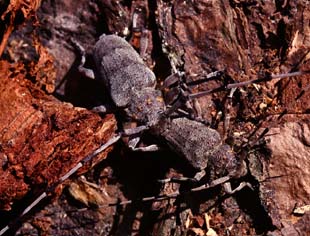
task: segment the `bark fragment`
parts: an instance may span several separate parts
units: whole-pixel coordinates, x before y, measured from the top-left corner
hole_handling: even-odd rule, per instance
[[[82,158],[86,156],[114,135],[116,127],[115,121],[112,115],[108,115],[102,120],[99,116],[81,108],[76,108],[68,103],[62,103],[34,88],[32,83],[24,78],[23,68],[22,66],[15,68],[4,61],[0,63],[1,72],[1,91],[0,99],[1,113],[0,117],[1,143],[1,161],[2,165],[0,171],[1,180],[0,189],[1,209],[9,210],[14,201],[23,198],[30,190],[46,188],[57,182],[59,178],[79,162]],[[84,171],[106,157],[111,148],[100,154],[85,167]]]

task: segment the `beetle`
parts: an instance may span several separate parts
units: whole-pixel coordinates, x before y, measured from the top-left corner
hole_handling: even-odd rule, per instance
[[[213,177],[227,175],[231,176],[235,175],[239,176],[238,172],[243,163],[239,163],[235,157],[232,150],[228,145],[223,143],[219,133],[215,130],[195,120],[188,119],[183,117],[175,118],[169,116],[183,106],[191,97],[200,96],[200,94],[190,94],[185,90],[180,88],[178,97],[170,107],[166,106],[163,98],[162,91],[156,88],[156,78],[154,74],[143,62],[140,56],[126,40],[116,35],[107,35],[103,34],[94,46],[93,55],[95,67],[95,72],[83,67],[85,60],[85,51],[77,42],[73,42],[82,54],[82,59],[78,70],[86,75],[102,82],[110,96],[116,108],[123,111],[125,114],[124,120],[134,121],[139,125],[135,128],[121,130],[122,135],[129,136],[135,135],[129,142],[129,146],[132,150],[149,151],[155,151],[159,149],[158,145],[156,144],[145,147],[136,147],[140,139],[138,135],[142,132],[147,132],[156,137],[165,141],[171,150],[175,152],[187,160],[190,165],[198,171],[192,180],[199,181],[204,175],[206,168],[210,166],[214,173]],[[226,182],[231,177],[225,177],[222,182]],[[182,73],[175,72],[181,77]],[[213,72],[213,75],[218,76],[218,74]]]
[[[216,130],[211,128],[200,122],[183,117],[176,118],[172,118],[171,114],[177,111],[190,99],[206,95],[215,91],[205,91],[195,94],[190,94],[181,88],[179,92],[178,97],[170,107],[166,106],[161,90],[156,88],[156,78],[153,72],[144,64],[142,59],[127,41],[120,37],[115,35],[102,35],[94,47],[93,55],[96,68],[94,72],[83,67],[85,60],[83,53],[82,47],[75,43],[82,52],[82,59],[78,69],[83,73],[89,77],[102,81],[110,95],[115,107],[125,113],[124,119],[137,122],[138,126],[131,129],[125,129],[93,153],[85,158],[59,179],[58,183],[62,183],[97,154],[109,146],[118,141],[121,136],[130,136],[129,146],[132,150],[149,151],[155,151],[159,149],[158,145],[156,144],[145,147],[136,147],[140,140],[139,134],[143,132],[147,132],[156,137],[165,141],[171,150],[175,152],[187,160],[190,165],[197,170],[197,174],[192,178],[183,178],[187,180],[200,181],[204,175],[207,168],[210,172],[210,179],[208,184],[204,184],[191,190],[192,191],[197,191],[221,184],[224,184],[225,189],[230,195],[246,186],[251,187],[249,183],[242,182],[238,187],[232,190],[229,181],[233,178],[238,178],[246,174],[246,166],[244,161],[237,159],[231,147],[224,143],[220,135]],[[43,199],[47,196],[48,192],[53,190],[52,188],[43,193],[36,199],[21,213],[20,218],[26,214]],[[256,82],[265,81],[266,78],[239,83],[230,84],[215,90],[224,89],[230,89]],[[293,72],[293,73],[278,75],[271,75],[266,79],[282,78],[304,74],[304,72]],[[11,224],[4,227],[0,232],[2,236],[11,226]],[[168,179],[160,181],[164,183],[172,179]],[[145,199],[147,200],[157,199],[153,197]],[[179,77],[183,76],[182,73],[177,73]]]

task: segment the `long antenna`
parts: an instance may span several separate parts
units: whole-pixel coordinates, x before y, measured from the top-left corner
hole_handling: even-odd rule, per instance
[[[222,91],[229,89],[245,86],[250,84],[257,83],[265,81],[269,81],[275,79],[281,79],[289,77],[299,76],[301,75],[310,74],[310,72],[308,71],[296,71],[298,72],[293,72],[275,75],[268,75],[262,78],[254,79],[247,81],[235,83],[233,83],[217,87],[213,89],[208,90],[193,94],[188,94],[189,98],[199,98],[212,93]]]

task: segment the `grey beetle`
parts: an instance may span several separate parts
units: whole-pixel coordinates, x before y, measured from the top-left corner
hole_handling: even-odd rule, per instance
[[[139,126],[129,130],[123,130],[125,135],[137,134],[143,131],[146,131],[167,143],[171,150],[184,157],[199,173],[193,178],[199,181],[204,174],[204,170],[209,166],[213,171],[215,177],[223,177],[224,174],[236,173],[240,166],[231,149],[228,145],[222,143],[222,140],[218,132],[197,121],[184,118],[178,118],[172,119],[168,116],[178,109],[187,99],[186,94],[170,108],[166,108],[161,90],[156,89],[156,78],[154,74],[143,62],[140,56],[126,40],[115,35],[102,35],[94,47],[93,56],[96,68],[92,77],[103,82],[116,108],[125,111],[126,116],[129,120],[138,122]],[[136,138],[130,140],[129,145],[133,150],[150,151],[158,150],[158,145],[153,145],[146,147],[136,147],[140,139]],[[90,74],[89,69],[85,69],[81,63],[79,70],[85,74]],[[230,178],[225,178],[224,182]]]
[[[225,190],[231,194],[245,186],[251,187],[249,183],[241,183],[236,189],[232,191],[228,181],[232,178],[237,178],[245,175],[247,171],[246,166],[243,160],[238,160],[234,154],[230,146],[224,143],[218,132],[197,121],[185,118],[179,118],[171,119],[169,115],[176,111],[190,99],[200,97],[220,89],[232,89],[232,91],[238,87],[250,84],[278,78],[283,78],[305,74],[306,72],[294,72],[285,74],[273,75],[269,75],[265,78],[260,78],[245,82],[229,84],[224,87],[220,87],[210,91],[205,91],[195,94],[188,94],[188,92],[181,89],[179,97],[171,107],[167,108],[165,104],[161,90],[156,89],[156,78],[154,74],[143,62],[140,56],[126,40],[116,35],[102,35],[94,47],[93,56],[96,68],[95,73],[92,77],[103,82],[113,101],[116,108],[123,110],[129,120],[137,122],[139,126],[129,130],[124,130],[123,134],[130,136],[132,134],[138,134],[143,131],[146,131],[160,139],[163,139],[172,150],[185,158],[197,171],[197,173],[192,180],[199,180],[204,176],[206,167],[210,173],[211,186],[224,183]],[[158,145],[153,145],[146,147],[136,147],[139,142],[139,137],[135,136],[129,143],[129,147],[134,150],[149,151],[153,151],[158,150]],[[79,70],[82,71],[86,70],[81,63]],[[213,72],[209,76],[217,76],[218,72]],[[83,55],[82,60],[86,61]],[[165,84],[170,84],[170,80]],[[178,76],[182,76],[180,72]]]

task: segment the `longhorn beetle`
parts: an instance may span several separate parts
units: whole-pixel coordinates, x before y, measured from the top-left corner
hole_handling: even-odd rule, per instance
[[[146,147],[136,147],[140,139],[138,135],[142,132],[146,131],[158,138],[165,140],[170,148],[188,161],[197,170],[197,174],[191,179],[198,181],[204,176],[204,171],[207,167],[211,172],[211,179],[210,184],[205,184],[199,187],[193,189],[190,191],[197,191],[221,184],[224,184],[225,190],[232,194],[245,186],[252,186],[248,183],[241,183],[235,190],[231,190],[229,183],[230,179],[245,175],[246,169],[243,162],[236,159],[231,147],[223,142],[218,132],[197,121],[184,118],[179,118],[171,119],[170,115],[175,112],[190,99],[200,97],[213,92],[226,89],[230,89],[265,80],[305,74],[307,72],[296,72],[278,75],[271,75],[266,78],[253,80],[246,82],[230,84],[209,91],[205,91],[195,94],[189,94],[186,90],[180,89],[178,98],[171,107],[167,108],[165,104],[161,91],[156,89],[156,78],[153,72],[148,68],[135,50],[124,39],[114,35],[102,35],[94,48],[93,56],[96,68],[95,73],[91,70],[84,68],[85,58],[85,53],[80,45],[75,42],[83,54],[79,68],[80,71],[90,78],[95,78],[103,82],[116,108],[123,110],[127,118],[138,123],[138,127],[121,131],[118,135],[109,141],[90,155],[86,157],[67,173],[59,179],[58,184],[62,183],[92,158],[110,145],[118,141],[121,136],[128,136],[131,138],[129,142],[129,147],[134,150],[149,151],[155,151],[159,149],[156,144]],[[52,191],[56,186],[52,186],[31,203],[21,214],[20,218],[26,214]],[[169,196],[148,197],[141,200],[145,201],[166,199],[168,197],[176,197],[179,193],[174,193]],[[16,222],[12,222],[0,231],[1,236]],[[131,203],[131,201],[120,203],[125,204]],[[184,75],[177,72],[179,77]],[[218,75],[219,71],[212,74]],[[171,181],[168,179],[161,182]],[[116,203],[111,203],[110,207]]]
[[[154,145],[143,147],[137,147],[140,138],[136,135],[146,131],[158,138],[164,140],[172,150],[185,158],[198,171],[193,180],[200,180],[204,174],[204,170],[209,166],[216,174],[215,176],[223,177],[224,183],[233,176],[240,176],[239,170],[244,164],[237,161],[230,147],[222,142],[222,140],[218,132],[197,121],[184,118],[179,118],[171,119],[169,116],[180,108],[191,99],[203,96],[218,91],[235,88],[249,84],[266,80],[266,78],[258,79],[240,83],[229,84],[215,89],[194,94],[190,94],[184,89],[180,88],[179,95],[175,102],[168,108],[166,107],[161,90],[156,89],[156,78],[154,74],[143,62],[140,56],[126,40],[116,35],[102,35],[94,47],[93,56],[96,68],[94,73],[89,69],[83,67],[85,60],[85,52],[81,46],[76,42],[73,43],[81,50],[82,58],[79,70],[90,77],[102,81],[106,88],[116,108],[124,111],[127,119],[137,122],[139,126],[135,128],[122,131],[122,135],[130,136],[135,135],[129,142],[129,146],[132,150],[151,151],[158,150],[158,146]],[[267,79],[279,78],[300,75],[306,72],[295,72],[295,73],[276,75],[269,75]],[[180,77],[185,76],[174,68],[174,72]],[[222,72],[213,72],[211,76],[218,76]],[[218,164],[223,163],[224,167]],[[229,174],[224,177],[224,173]]]

